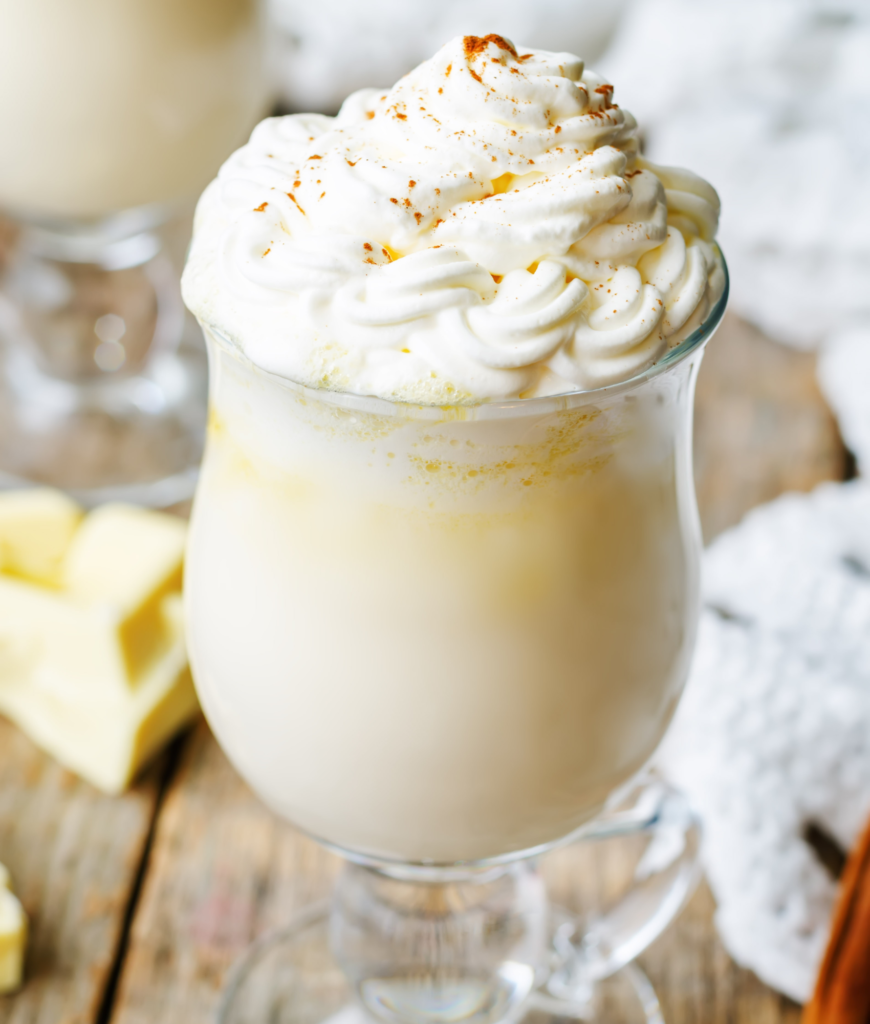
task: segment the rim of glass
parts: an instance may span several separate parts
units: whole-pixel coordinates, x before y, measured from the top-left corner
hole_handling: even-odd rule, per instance
[[[719,245],[713,242],[724,278],[722,291],[705,318],[686,338],[649,367],[627,380],[589,390],[562,392],[558,394],[524,399],[518,398],[447,405],[423,405],[345,391],[311,387],[264,369],[249,358],[239,346],[211,324],[201,322],[202,329],[233,357],[277,385],[314,400],[381,415],[418,419],[442,420],[446,417],[476,419],[541,412],[587,404],[633,390],[678,365],[707,342],[720,324],[729,299],[730,277],[726,261]]]

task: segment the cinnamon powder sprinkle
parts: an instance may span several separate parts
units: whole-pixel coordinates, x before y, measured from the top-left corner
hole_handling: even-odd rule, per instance
[[[346,162],[350,167],[354,167],[358,161],[352,161],[346,158]]]
[[[269,254],[270,251],[271,253],[271,247],[266,249],[261,258],[262,258]]]
[[[258,207],[254,208],[253,212],[263,212],[266,208],[268,206],[268,202],[263,201]]]
[[[315,154],[308,157],[309,160],[319,160],[323,158],[319,155]]]
[[[423,216],[421,212],[415,212],[414,215],[416,221],[419,226]]]
[[[412,180],[409,180],[408,186],[409,188],[413,188],[415,187],[417,183],[415,180],[411,179]]]
[[[305,216],[305,212],[303,208],[299,205],[295,198],[293,194],[288,192],[286,194],[291,201],[295,204],[297,208],[303,216]]]
[[[561,126],[557,125],[554,130],[556,134],[560,133],[562,129]]]
[[[399,119],[403,120],[407,120],[407,115],[399,113],[395,113],[397,114],[395,116]]]
[[[490,44],[494,44],[499,48],[511,53],[517,59],[517,52],[513,45],[511,44],[501,36],[496,34],[489,34],[485,37],[467,36],[463,37],[463,47],[467,58],[472,58],[485,51]]]
[[[450,74],[452,70],[452,63],[450,63],[449,65],[448,63],[445,73],[445,77],[449,77]]]
[[[480,75],[476,73],[473,69],[469,68],[469,72],[474,79],[483,85],[483,81]]]
[[[390,202],[398,205],[398,201],[399,202],[397,198],[390,198]]]
[[[367,111],[366,114],[367,119],[372,119],[375,117],[375,113],[372,111]]]
[[[371,252],[373,251],[372,248],[371,244],[367,243],[364,243],[364,250]]]

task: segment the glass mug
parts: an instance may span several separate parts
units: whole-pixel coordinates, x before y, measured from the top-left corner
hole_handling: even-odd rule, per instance
[[[0,251],[0,487],[47,483],[66,488],[88,504],[116,498],[162,506],[191,496],[201,452],[205,413],[205,372],[196,327],[185,340],[185,317],[178,286],[178,262],[167,255],[165,223],[175,218],[174,234],[185,235],[184,215],[220,165],[266,111],[269,87],[265,74],[263,10],[260,0],[105,0],[0,0],[0,139],[0,209],[14,238],[7,257]]]
[[[696,878],[697,827],[680,796],[641,774],[664,734],[687,678],[699,607],[700,536],[691,467],[692,402],[703,347],[722,319],[728,285],[702,324],[657,364],[624,384],[553,397],[438,408],[307,388],[257,369],[232,343],[204,325],[210,357],[210,423],[190,529],[185,585],[188,640],[194,677],[209,724],[234,765],[270,808],[348,859],[330,911],[314,910],[259,946],[239,968],[225,997],[221,1020],[321,1020],[343,1011],[414,1024],[493,1024],[526,1011],[596,1019],[597,1007],[616,1006],[617,1019],[656,1020],[653,997],[635,973],[627,978],[634,1009],[620,1009],[626,996],[596,994],[596,983],[624,966],[676,914]],[[632,885],[616,905],[584,921],[549,907],[536,863],[539,855],[573,838],[606,843],[622,835],[640,841]]]

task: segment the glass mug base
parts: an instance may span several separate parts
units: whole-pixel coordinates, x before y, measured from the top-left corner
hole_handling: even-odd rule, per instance
[[[349,863],[338,881],[332,903],[317,904],[302,911],[287,926],[263,937],[233,968],[216,1017],[218,1024],[446,1024],[499,1024],[506,1021],[542,1024],[564,1018],[599,1024],[654,1024],[663,1020],[653,987],[632,960],[671,923],[693,891],[698,877],[698,823],[681,794],[651,776],[641,780],[619,805],[588,826],[580,839],[550,854],[540,873],[535,860],[445,870],[439,882],[437,869],[423,869],[416,881],[407,867],[394,874]],[[561,901],[551,905],[547,889]]]
[[[251,949],[235,968],[215,1019],[217,1024],[370,1024],[372,1019],[355,999],[352,988],[329,949],[329,904],[318,904],[299,915],[285,928],[271,933]],[[534,993],[511,1019],[536,1024],[543,1024],[568,1017],[591,1024],[662,1024],[663,1020],[654,990],[643,972],[634,963],[595,983],[584,1003],[570,1007]],[[463,1018],[441,1014],[439,1020],[457,1020]]]

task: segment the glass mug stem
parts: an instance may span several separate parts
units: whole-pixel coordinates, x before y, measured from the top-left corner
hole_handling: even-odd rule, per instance
[[[437,881],[437,872],[426,872],[423,881],[404,871],[401,876],[348,863],[337,883],[331,918],[331,936],[334,955],[354,988],[363,1007],[379,1019],[396,1024],[446,1024],[463,1021],[485,1024],[507,1018],[531,993],[546,948],[547,902],[542,879],[530,863],[523,863],[469,871],[463,879],[445,871],[446,879]]]
[[[133,211],[93,224],[24,225],[0,291],[0,447],[0,487],[46,484],[65,488],[86,505],[119,499],[160,506],[188,499],[195,483],[205,421],[205,367],[197,349],[180,350],[186,326],[176,270],[162,248],[160,222],[172,211],[156,207]]]

